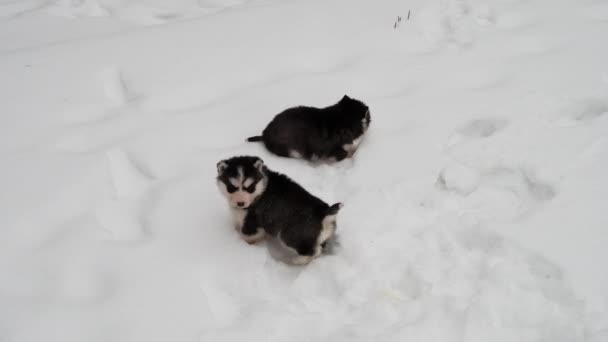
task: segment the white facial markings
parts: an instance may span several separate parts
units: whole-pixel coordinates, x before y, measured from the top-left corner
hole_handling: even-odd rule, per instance
[[[244,187],[249,187],[254,181],[255,180],[251,178],[247,178],[243,184]]]
[[[241,184],[242,184],[244,178],[244,174],[243,169],[240,165],[237,169],[238,175],[238,183]]]
[[[368,109],[365,114],[363,119],[362,120],[362,126],[363,132],[366,132],[369,127],[370,121],[370,110]]]
[[[259,160],[256,167],[260,168],[262,178],[256,182],[256,177],[252,173],[250,177],[245,177],[245,166],[236,166],[237,175],[229,178],[227,174],[223,174],[229,166],[224,162],[218,163],[218,171],[221,171],[216,179],[216,183],[221,194],[227,199],[234,222],[234,228],[242,235],[243,239],[249,243],[254,243],[263,239],[266,234],[262,227],[258,227],[256,233],[251,236],[246,236],[242,234],[242,230],[249,208],[256,199],[266,190],[267,178],[263,170],[263,164]],[[253,190],[251,193],[245,190],[247,188],[251,191],[253,186]]]
[[[229,178],[229,181],[233,186],[238,188],[240,185],[240,183],[238,179],[234,178]]]
[[[252,198],[256,198],[259,196],[264,192],[266,188],[267,180],[266,178],[263,178],[256,184],[254,192],[251,195],[254,197]]]
[[[266,187],[266,178],[263,178],[256,183],[256,179],[252,177],[245,177],[244,167],[238,167],[237,172],[238,176],[229,178],[223,180],[230,184],[226,185],[222,180],[218,179],[217,183],[220,190],[227,199],[231,207],[236,208],[247,209],[255,200],[258,197],[263,193]],[[227,190],[232,187],[236,188],[236,189],[231,192]],[[253,191],[251,192],[251,188],[253,185]]]
[[[249,208],[248,207],[250,203],[249,194],[243,191],[237,191],[232,194],[232,199],[235,207],[245,208]]]
[[[252,193],[245,191],[242,187],[238,190],[231,194],[229,198],[232,206],[237,207],[244,208],[248,208],[255,200],[258,197],[265,191],[266,187],[266,179],[262,179],[256,183],[254,189]],[[239,206],[239,204],[240,203],[243,205]]]

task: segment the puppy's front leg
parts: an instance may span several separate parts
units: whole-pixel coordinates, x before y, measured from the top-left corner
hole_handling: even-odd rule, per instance
[[[358,138],[342,145],[342,149],[344,150],[348,158],[352,157],[358,148],[361,138]]]
[[[254,210],[250,210],[245,218],[243,226],[241,230],[241,236],[246,242],[250,244],[254,244],[264,239],[266,234],[263,228],[259,226],[255,215],[253,211]]]
[[[339,162],[343,160],[348,157],[349,157],[349,153],[343,148],[344,147],[338,146],[332,151],[332,158],[335,159],[336,162]]]

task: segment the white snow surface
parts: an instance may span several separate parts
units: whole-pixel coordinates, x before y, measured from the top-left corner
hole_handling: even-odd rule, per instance
[[[601,0],[387,0],[380,1],[306,0],[0,0],[0,342],[71,341],[463,341],[467,342],[608,341],[608,46],[608,2]],[[248,245],[234,232],[229,211],[215,184],[216,162],[241,153],[261,156],[270,168],[283,172],[329,203],[340,201],[346,205],[338,217],[339,246],[306,267],[293,267],[275,259],[265,244]],[[365,101],[371,107],[372,125],[354,158],[331,166],[275,157],[244,138],[257,134],[277,112],[294,105],[327,106],[346,94]]]

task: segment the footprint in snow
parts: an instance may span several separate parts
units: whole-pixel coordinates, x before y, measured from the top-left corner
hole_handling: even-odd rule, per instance
[[[503,129],[507,126],[508,122],[506,120],[497,118],[484,118],[470,121],[458,130],[458,133],[463,136],[471,138],[485,138],[489,137],[493,135],[497,132]]]
[[[553,185],[541,179],[532,171],[518,168],[500,167],[484,170],[479,170],[454,163],[445,167],[438,175],[437,186],[443,192],[453,193],[460,196],[460,211],[472,214],[480,219],[501,220],[515,220],[531,213],[536,206],[552,199],[558,194]]]
[[[111,105],[120,106],[125,105],[137,97],[127,85],[122,71],[119,67],[113,66],[109,66],[102,69],[98,72],[98,77],[106,97]]]
[[[588,123],[608,113],[608,99],[590,98],[582,99],[570,103],[558,110],[554,118],[550,119],[552,123],[558,126],[574,126]]]
[[[140,240],[145,237],[146,233],[143,222],[143,203],[147,195],[148,191],[153,184],[153,180],[139,167],[133,157],[124,150],[120,148],[115,148],[106,152],[106,157],[110,181],[113,189],[113,196],[98,206],[95,211],[95,217],[99,226],[110,234],[113,240],[124,241],[131,241]]]
[[[507,127],[509,121],[499,118],[483,118],[481,119],[476,119],[468,122],[456,130],[455,132],[448,140],[447,147],[460,143],[464,140],[484,139],[488,138]]]
[[[72,104],[62,109],[60,114],[66,123],[65,127],[53,135],[45,145],[58,152],[79,153],[84,153],[101,151],[117,145],[124,140],[136,133],[158,124],[162,117],[160,113],[147,111],[141,108],[140,103],[141,96],[133,91],[127,84],[120,68],[113,66],[102,68],[96,75],[100,93],[104,95],[104,100],[92,103]]]
[[[98,71],[96,81],[98,82],[100,91],[102,91],[104,96],[104,102],[90,103],[73,103],[63,108],[60,114],[66,123],[76,124],[96,123],[116,117],[123,113],[122,109],[137,99],[136,95],[127,85],[122,71],[117,66],[108,66]]]

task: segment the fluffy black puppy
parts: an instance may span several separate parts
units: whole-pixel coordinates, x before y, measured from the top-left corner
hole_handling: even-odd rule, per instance
[[[326,161],[340,161],[354,154],[364,134],[367,130],[371,120],[369,107],[362,102],[345,95],[340,101],[333,105],[324,108],[308,107],[302,106],[290,108],[276,115],[263,131],[262,135],[248,138],[247,141],[252,142],[262,141],[269,151],[279,156],[305,159],[311,161],[321,160]]]
[[[219,190],[226,198],[235,221],[235,229],[241,233],[248,208],[266,189],[267,179],[266,175],[263,171],[263,163],[258,157],[244,156],[239,157],[234,157],[217,163],[217,176],[216,180]],[[256,235],[252,234],[242,235],[245,240],[250,243],[254,243],[264,238],[264,233],[263,231]]]
[[[296,256],[290,260],[295,264],[306,264],[321,254],[322,247],[334,235],[336,228],[336,219],[338,212],[342,207],[342,203],[336,203],[331,206],[311,194],[287,176],[268,169],[260,158],[248,156],[240,156],[220,161],[217,165],[218,171],[217,182],[221,191],[228,199],[236,218],[236,226],[245,241],[254,243],[264,238],[268,234],[278,239],[284,247],[296,252]]]

